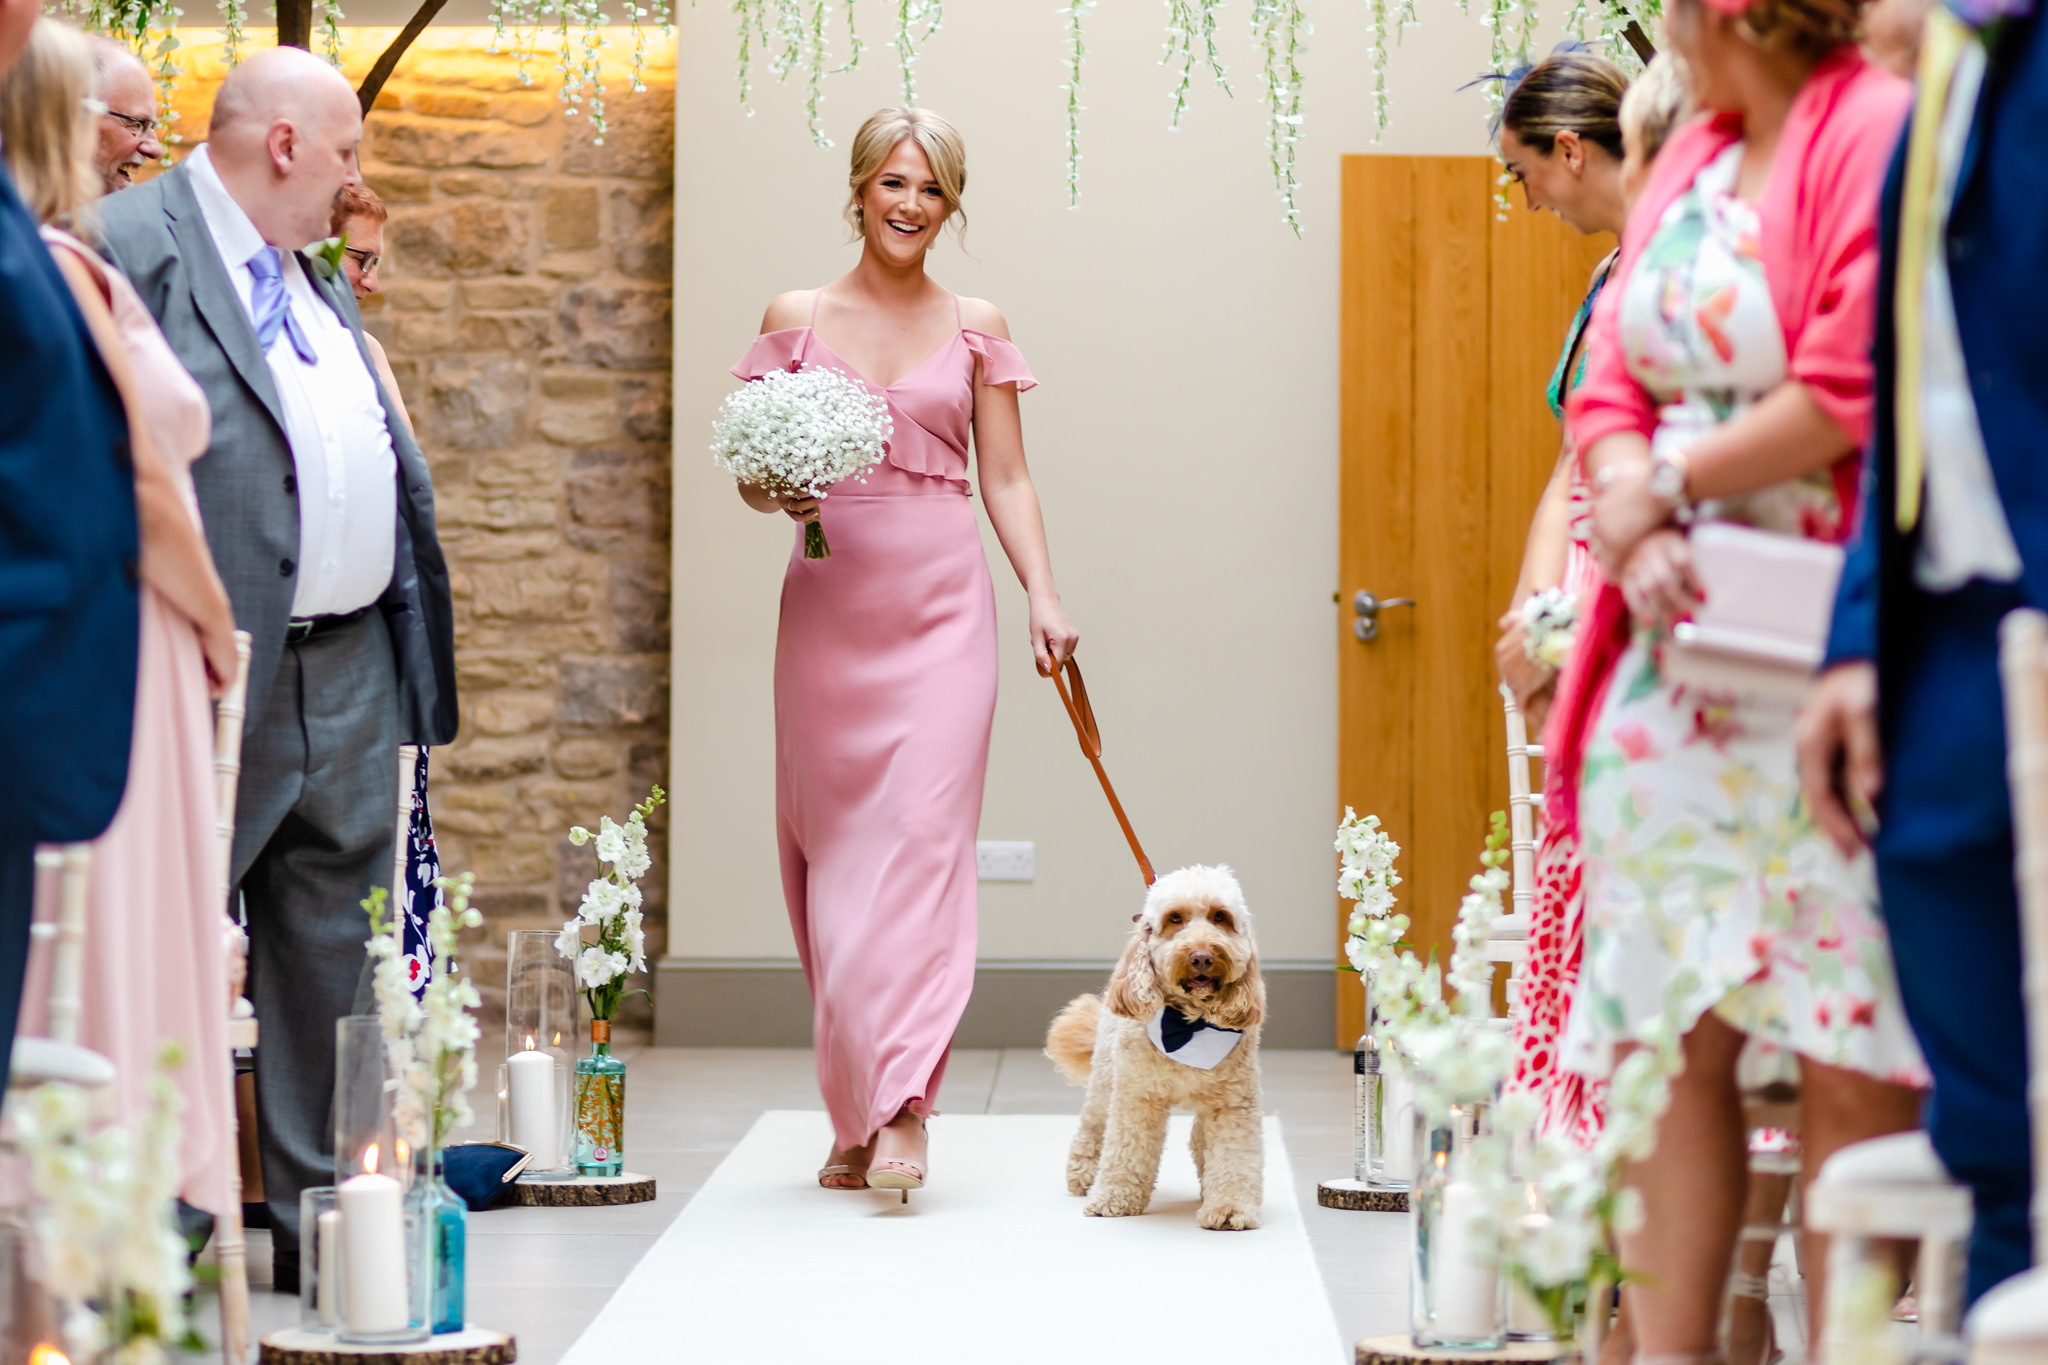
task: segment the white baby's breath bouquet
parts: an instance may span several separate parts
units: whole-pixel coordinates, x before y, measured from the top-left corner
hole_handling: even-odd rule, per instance
[[[777,495],[825,498],[832,487],[849,478],[859,479],[882,458],[893,429],[886,400],[837,369],[774,370],[728,395],[714,424],[714,463],[737,480]],[[818,559],[831,554],[820,521],[805,525],[805,558]]]
[[[623,826],[604,816],[596,834],[581,826],[572,827],[569,838],[577,846],[591,844],[604,871],[589,884],[576,916],[565,923],[557,940],[558,952],[575,963],[577,978],[596,1020],[612,1020],[624,993],[625,976],[646,969],[641,888],[636,883],[651,867],[646,828],[647,817],[666,800],[664,791],[655,784],[648,798],[634,808]],[[584,929],[596,928],[596,942],[585,941]]]
[[[469,906],[475,874],[465,872],[459,877],[437,879],[447,898],[430,912],[427,933],[433,952],[432,977],[417,999],[412,992],[410,964],[402,949],[397,921],[385,918],[386,896],[383,887],[374,888],[363,904],[371,921],[372,937],[366,946],[374,960],[373,988],[391,1071],[397,1078],[395,1117],[400,1134],[415,1148],[443,1149],[454,1132],[474,1118],[467,1098],[478,1077],[474,1051],[480,1033],[474,1014],[482,1001],[472,979],[461,971],[458,955],[460,930],[482,924],[481,914]]]
[[[1524,634],[1524,649],[1530,659],[1555,671],[1561,668],[1570,655],[1575,636],[1578,603],[1576,595],[1559,586],[1532,593],[1523,601],[1520,611]]]

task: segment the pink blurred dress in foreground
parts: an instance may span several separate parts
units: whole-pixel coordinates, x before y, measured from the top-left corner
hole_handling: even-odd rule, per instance
[[[218,1214],[226,1208],[229,1163],[237,1158],[227,1133],[232,1081],[219,857],[212,776],[212,708],[198,635],[192,622],[145,582],[141,591],[140,657],[129,778],[112,826],[92,846],[80,1043],[107,1056],[116,1065],[115,1117],[131,1125],[148,1104],[147,1089],[164,1043],[177,1043],[185,1055],[171,1077],[182,1096],[179,1195],[198,1208]],[[211,418],[203,391],[180,364],[132,287],[79,242],[46,227],[45,238],[85,263],[105,284],[143,415],[196,523],[199,514],[189,467],[208,447]],[[39,947],[32,958],[20,1019],[23,1034],[46,1034],[50,969],[48,950]],[[38,882],[37,919],[55,920],[55,878]]]
[[[1022,357],[1008,341],[962,328],[935,354],[886,390],[866,380],[805,327],[760,335],[733,372],[748,380],[778,369],[829,367],[860,380],[887,399],[895,428],[886,458],[862,483],[849,481],[832,490],[821,509],[831,557],[807,561],[796,533],[783,589],[775,673],[778,838],[786,902],[814,1002],[814,1040],[820,1084],[842,1150],[863,1145],[904,1107],[931,1114],[951,1042],[974,982],[977,899],[975,848],[996,692],[997,650],[993,591],[967,479],[977,363],[984,383],[1035,386]]]

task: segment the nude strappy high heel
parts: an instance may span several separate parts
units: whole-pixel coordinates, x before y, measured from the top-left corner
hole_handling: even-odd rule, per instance
[[[902,1191],[902,1202],[907,1204],[909,1191],[923,1189],[926,1176],[925,1165],[905,1159],[890,1158],[872,1162],[867,1171],[866,1180],[868,1188]],[[924,1122],[920,1118],[918,1128],[928,1136]],[[878,1132],[875,1142],[879,1148],[880,1136]]]
[[[817,1174],[818,1183],[823,1188],[837,1190],[858,1190],[866,1184],[866,1177],[871,1158],[871,1147],[860,1147],[840,1154],[836,1149],[831,1155],[847,1157],[847,1161],[830,1163],[820,1168]],[[827,1183],[832,1180],[849,1178],[856,1183],[842,1184]]]

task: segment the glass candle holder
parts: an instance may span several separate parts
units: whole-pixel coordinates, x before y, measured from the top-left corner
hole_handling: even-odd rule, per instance
[[[574,1049],[578,1044],[579,1003],[575,989],[573,963],[557,951],[554,931],[513,931],[508,935],[506,1017],[506,1058],[498,1073],[500,1139],[533,1154],[522,1178],[572,1178],[577,1172],[572,1158]]]
[[[340,1323],[340,1218],[334,1185],[303,1189],[300,1200],[300,1259],[301,1263],[300,1326],[309,1332],[333,1334]]]
[[[348,1016],[338,1021],[334,1106],[336,1182],[333,1211],[340,1216],[327,1251],[335,1266],[328,1288],[338,1309],[333,1329],[340,1341],[351,1344],[388,1345],[425,1341],[431,1334],[430,1312],[433,1277],[431,1222],[426,1204],[429,1182],[421,1178],[417,1163],[425,1154],[411,1151],[395,1129],[395,1078],[389,1075],[386,1046],[377,1016]],[[312,1220],[314,1256],[320,1255],[320,1219]]]
[[[1498,1349],[1505,1341],[1505,1308],[1497,1234],[1490,1232],[1485,1186],[1475,1173],[1472,1149],[1480,1118],[1473,1106],[1452,1106],[1445,1112],[1428,1117],[1424,1156],[1411,1191],[1410,1209],[1413,1249],[1411,1272],[1413,1338],[1417,1345],[1475,1349]]]

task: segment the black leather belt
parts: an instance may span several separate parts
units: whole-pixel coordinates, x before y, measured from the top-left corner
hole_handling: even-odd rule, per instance
[[[354,612],[343,614],[326,615],[309,618],[293,618],[289,621],[285,635],[285,643],[297,644],[330,632],[367,615],[374,607],[365,607]]]

